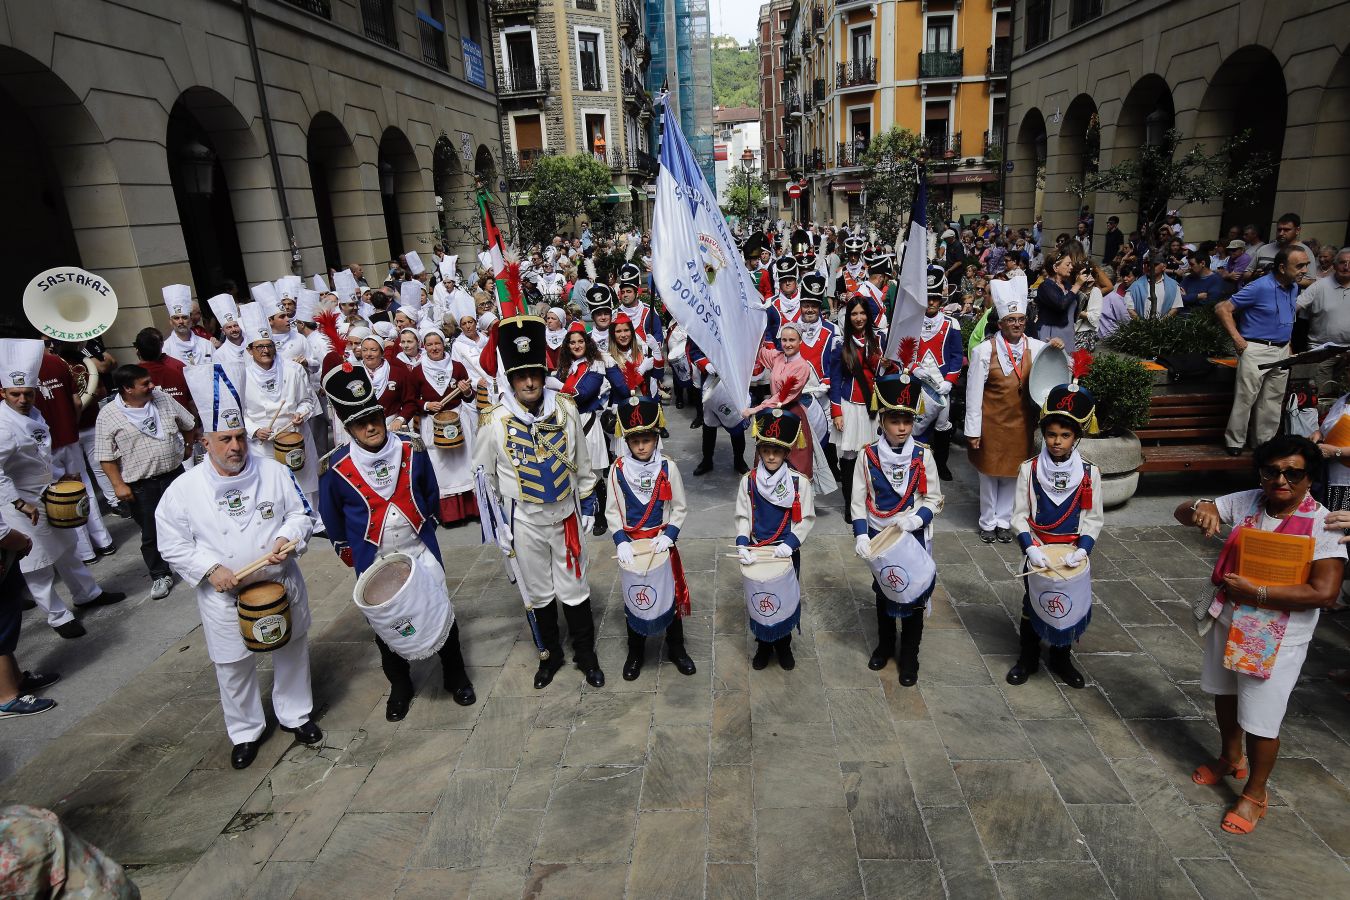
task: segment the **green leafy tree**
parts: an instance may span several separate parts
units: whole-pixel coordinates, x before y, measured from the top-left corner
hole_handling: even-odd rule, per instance
[[[741,166],[732,166],[721,206],[722,213],[727,216],[737,216],[744,222],[748,208],[751,212],[751,219],[760,217],[766,193],[764,185],[757,173],[747,173]]]
[[[1203,144],[1197,144],[1183,154],[1178,153],[1182,138],[1180,132],[1169,129],[1158,144],[1141,146],[1137,156],[1070,182],[1066,190],[1077,197],[1080,207],[1085,194],[1108,193],[1127,203],[1138,204],[1140,229],[1148,248],[1143,268],[1147,276],[1152,262],[1166,249],[1158,244],[1157,235],[1169,209],[1176,209],[1184,215],[1185,206],[1220,201],[1234,203],[1250,201],[1275,171],[1277,165],[1270,153],[1251,151],[1252,135],[1245,131],[1223,143],[1216,152],[1210,153]],[[1149,277],[1150,309],[1157,309],[1156,285]]]
[[[863,170],[862,180],[867,192],[867,217],[886,242],[894,241],[911,209],[917,185],[918,165],[924,146],[922,138],[908,129],[896,126],[872,139],[859,160]]]
[[[611,185],[610,169],[588,153],[569,156],[542,155],[530,169],[529,178],[524,189],[529,192],[529,205],[518,207],[522,244],[546,243],[561,229],[570,230],[572,220],[584,214],[594,220],[603,218],[602,199],[608,196]]]
[[[736,46],[719,46],[712,49],[712,85],[715,104],[724,107],[756,107],[760,106],[759,73],[758,69],[759,53],[755,42],[751,41],[746,49]]]

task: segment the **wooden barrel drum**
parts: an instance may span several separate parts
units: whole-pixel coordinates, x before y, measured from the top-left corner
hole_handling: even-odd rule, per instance
[[[305,440],[302,434],[294,432],[284,432],[273,437],[275,459],[285,465],[293,471],[299,472],[304,468],[305,460]]]
[[[437,448],[446,449],[455,449],[464,445],[464,438],[459,415],[457,411],[449,409],[444,409],[433,416],[433,443]]]
[[[87,524],[89,509],[89,502],[86,489],[82,481],[70,478],[64,478],[49,486],[41,496],[49,524],[55,528],[76,528]]]
[[[260,582],[240,590],[237,604],[241,633],[245,646],[252,652],[269,652],[284,646],[289,642],[291,630],[290,603],[284,585],[276,582]]]

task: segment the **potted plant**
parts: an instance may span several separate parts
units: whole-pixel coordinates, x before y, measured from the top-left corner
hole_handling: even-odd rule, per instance
[[[1132,431],[1147,424],[1154,378],[1139,359],[1108,351],[1101,351],[1094,355],[1086,372],[1079,380],[1097,399],[1096,413],[1099,429],[1097,435],[1089,435],[1080,443],[1079,450],[1084,459],[1098,466],[1101,472],[1105,507],[1115,507],[1125,504],[1137,489],[1139,477],[1138,469],[1143,462],[1140,440]]]

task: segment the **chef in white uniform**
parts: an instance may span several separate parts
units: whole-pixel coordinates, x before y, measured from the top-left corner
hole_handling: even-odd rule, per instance
[[[187,584],[194,585],[209,657],[215,666],[227,732],[233,745],[231,763],[239,770],[251,764],[267,728],[256,669],[258,657],[243,642],[236,605],[238,588],[261,582],[283,583],[290,605],[289,641],[268,653],[274,668],[272,699],[279,725],[302,743],[315,744],[324,737],[310,718],[313,709],[307,636],[310,620],[306,586],[296,559],[305,549],[313,529],[312,511],[287,468],[271,459],[258,457],[248,451],[238,388],[219,365],[190,367],[186,372],[188,385],[202,418],[208,457],[191,471],[179,477],[165,493],[156,511],[157,539],[160,554]],[[234,573],[271,552],[267,565],[240,580]],[[282,549],[293,540],[296,544],[290,556]]]
[[[214,349],[211,341],[196,334],[191,329],[192,291],[188,285],[172,284],[162,288],[162,295],[168,312],[171,330],[164,338],[163,352],[187,365],[200,363],[210,358]]]
[[[291,317],[282,306],[282,300],[274,284],[265,282],[254,286],[250,290],[252,298],[264,314],[270,326],[271,337],[276,347],[277,358],[295,361],[308,369],[311,362],[317,362],[310,359],[309,342],[292,327]],[[298,281],[296,289],[298,295],[298,285],[303,283]]]
[[[76,529],[50,527],[42,495],[46,488],[66,474],[62,460],[53,458],[50,430],[41,413],[33,407],[44,348],[42,340],[0,339],[0,387],[3,391],[3,402],[0,406],[0,515],[8,526],[31,537],[32,549],[19,563],[33,599],[44,612],[50,625],[64,638],[77,638],[87,633],[55,591],[54,584],[58,573],[70,592],[76,608],[107,605],[126,599],[124,592],[103,592],[79,557]]]
[[[257,457],[274,458],[274,437],[287,432],[310,433],[306,422],[315,412],[315,404],[307,370],[301,364],[280,357],[273,339],[274,333],[258,303],[253,303],[241,309],[242,325],[249,353],[242,368],[245,374],[242,394],[244,423],[249,439],[250,451]],[[308,445],[305,449],[303,468],[294,471],[297,482],[313,505],[317,502],[318,479],[316,455]]]
[[[223,340],[214,350],[213,355],[230,363],[241,363],[247,355],[247,347],[243,338],[239,315],[239,309],[232,295],[222,293],[209,298],[207,302],[221,330]]]

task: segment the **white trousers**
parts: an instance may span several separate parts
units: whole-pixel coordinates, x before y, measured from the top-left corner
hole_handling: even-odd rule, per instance
[[[1224,436],[1226,446],[1241,448],[1247,443],[1250,422],[1251,445],[1255,447],[1273,438],[1279,430],[1284,393],[1288,378],[1288,370],[1261,370],[1258,366],[1280,361],[1289,356],[1289,346],[1273,347],[1252,342],[1238,358],[1234,399]]]
[[[77,606],[101,596],[102,591],[88,570],[77,556],[76,550],[62,556],[56,564],[25,573],[23,577],[36,604],[46,613],[48,624],[54,627],[73,620],[74,615],[55,591],[55,581],[58,574],[72,596],[73,603]]]
[[[1010,528],[1013,511],[1015,490],[1017,479],[1013,477],[1000,477],[990,476],[979,473],[980,498],[979,527],[983,530],[992,530],[999,527]]]
[[[250,653],[243,660],[215,665],[227,733],[233,744],[259,740],[266,727],[257,670],[258,657],[263,654]],[[280,725],[295,728],[309,720],[313,707],[307,634],[290,640],[287,645],[270,653],[274,674],[272,693],[273,707]]]
[[[79,443],[88,465],[93,472],[96,483],[106,502],[113,507],[118,506],[118,500],[109,478],[103,470],[95,452],[95,443],[96,429],[91,428],[80,432]]]
[[[81,445],[77,443],[72,443],[53,451],[53,459],[61,465],[67,475],[77,475],[84,484],[87,494],[89,511],[87,524],[75,530],[80,559],[91,559],[94,555],[93,546],[106,547],[112,543],[112,539],[103,520],[99,507],[95,487],[88,474]]]
[[[530,512],[522,509],[528,505],[517,503],[511,524],[514,537],[513,546],[519,565],[521,582],[534,610],[546,606],[555,599],[568,606],[576,606],[589,598],[590,592],[586,574],[590,565],[586,552],[584,531],[580,534],[582,558],[581,563],[582,578],[577,578],[574,570],[568,567],[563,524],[537,524],[530,521]]]

